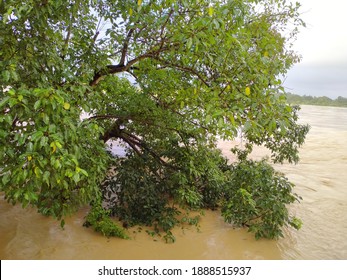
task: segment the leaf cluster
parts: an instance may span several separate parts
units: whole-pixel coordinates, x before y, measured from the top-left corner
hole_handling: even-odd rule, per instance
[[[301,225],[300,219],[290,216],[287,206],[292,203],[299,202],[302,198],[292,192],[294,185],[282,174],[275,171],[273,167],[269,164],[264,159],[258,162],[244,157],[244,152],[237,151],[239,154],[239,161],[231,165],[231,175],[227,184],[224,199],[221,208],[221,213],[225,220],[239,226],[247,226],[250,232],[254,233],[256,238],[274,238],[283,237],[282,228],[285,226],[292,226],[298,230]]]
[[[95,204],[92,208],[91,210],[86,217],[85,221],[83,225],[86,227],[91,227],[97,232],[101,232],[104,236],[111,237],[119,237],[125,239],[129,239],[129,236],[128,236],[123,228],[115,223],[110,217],[110,213],[106,210],[99,205]]]

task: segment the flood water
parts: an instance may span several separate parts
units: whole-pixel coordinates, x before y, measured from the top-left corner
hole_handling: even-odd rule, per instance
[[[305,200],[290,207],[291,212],[301,218],[304,224],[300,231],[285,229],[285,237],[278,240],[255,240],[253,236],[244,229],[236,229],[224,223],[218,211],[207,211],[202,219],[199,233],[195,228],[175,229],[176,242],[168,245],[159,239],[153,239],[143,230],[139,233],[137,228],[129,229],[132,240],[123,240],[116,238],[108,239],[82,226],[88,208],[82,209],[75,215],[67,219],[65,229],[61,229],[58,223],[52,219],[36,213],[35,209],[23,209],[19,206],[13,207],[0,198],[0,259],[166,259],[347,259],[347,112],[347,108],[338,108],[311,106],[302,106],[300,122],[311,124],[311,130],[301,151],[301,160],[298,165],[286,164],[275,168],[285,173],[296,186],[295,190]],[[233,145],[221,141],[220,146],[226,156],[232,156],[228,149]],[[258,148],[253,155],[256,159],[266,154],[265,150]]]

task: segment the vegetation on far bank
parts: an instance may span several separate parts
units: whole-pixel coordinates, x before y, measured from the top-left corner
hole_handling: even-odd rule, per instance
[[[309,105],[324,106],[343,107],[347,107],[347,98],[346,98],[339,96],[338,98],[334,99],[324,96],[320,97],[305,95],[302,96],[300,95],[290,93],[286,93],[286,97],[287,99],[289,104],[300,105]]]

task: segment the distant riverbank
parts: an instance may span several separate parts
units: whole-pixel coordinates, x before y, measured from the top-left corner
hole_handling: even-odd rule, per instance
[[[342,107],[347,107],[347,98],[346,98],[339,96],[338,98],[334,99],[324,96],[320,97],[310,96],[305,95],[303,96],[295,94],[287,93],[286,94],[286,98],[287,96],[288,103],[296,105],[312,105],[321,106]]]

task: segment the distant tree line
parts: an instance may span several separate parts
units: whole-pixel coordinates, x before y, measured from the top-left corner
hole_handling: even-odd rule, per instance
[[[288,103],[293,104],[309,105],[328,106],[343,107],[347,107],[347,98],[346,98],[339,96],[338,98],[334,99],[324,96],[320,97],[310,96],[306,95],[302,96],[296,94],[286,93],[286,98],[287,96]]]

